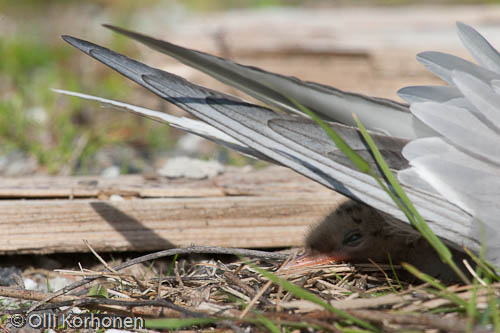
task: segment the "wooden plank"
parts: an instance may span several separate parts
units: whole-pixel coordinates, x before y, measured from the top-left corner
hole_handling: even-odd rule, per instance
[[[325,191],[322,186],[310,181],[290,170],[282,167],[273,166],[262,170],[250,171],[246,168],[229,167],[225,173],[214,178],[202,180],[170,179],[158,177],[148,178],[138,175],[126,175],[113,178],[107,178],[87,176],[75,177],[30,177],[16,178],[0,177],[0,198],[69,198],[101,198],[116,194],[128,197],[152,198],[157,197],[209,197],[229,195],[259,195],[266,193],[287,192],[291,189],[299,188],[307,192]]]
[[[274,168],[245,174],[238,169],[204,182],[204,189],[199,196],[163,198],[141,198],[140,184],[148,181],[127,177],[113,189],[119,192],[132,186],[137,189],[136,195],[124,200],[102,200],[95,198],[86,199],[1,200],[0,205],[0,254],[75,252],[88,251],[82,240],[88,240],[97,251],[141,251],[160,250],[176,246],[203,245],[256,248],[299,246],[310,226],[345,199],[343,197],[285,169]],[[58,184],[60,190],[78,184],[78,178],[45,180],[44,185]],[[14,188],[23,188],[27,194],[29,181],[17,179]],[[98,183],[105,187],[111,180],[98,179]],[[169,189],[168,182],[157,187]],[[41,188],[40,183],[32,183],[33,188]],[[183,192],[181,186],[178,192],[171,192],[176,196]],[[219,188],[219,192],[207,191]],[[183,181],[191,186],[193,182]],[[7,188],[4,182],[1,188]]]

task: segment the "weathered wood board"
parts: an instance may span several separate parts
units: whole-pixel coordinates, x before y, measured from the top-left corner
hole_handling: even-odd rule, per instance
[[[210,179],[198,181],[155,179],[146,179],[141,176],[125,176],[109,179],[94,177],[0,178],[0,228],[0,254],[72,252],[88,251],[82,240],[87,240],[96,251],[128,251],[159,250],[176,246],[201,245],[256,248],[300,246],[306,232],[315,222],[345,199],[341,196],[285,168],[271,167],[261,170],[248,172],[247,169],[230,168],[222,175]]]

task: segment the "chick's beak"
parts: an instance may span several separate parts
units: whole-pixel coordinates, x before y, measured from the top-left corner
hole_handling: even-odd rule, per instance
[[[343,261],[347,261],[351,258],[347,253],[337,252],[336,253],[324,254],[316,254],[306,253],[296,258],[288,263],[287,268],[292,268],[303,267],[324,265],[332,263],[338,263]]]

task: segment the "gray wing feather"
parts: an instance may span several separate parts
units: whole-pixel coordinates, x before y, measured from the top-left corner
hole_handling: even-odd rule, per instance
[[[84,99],[96,101],[106,105],[109,105],[115,108],[127,111],[149,119],[164,123],[168,125],[199,136],[239,152],[247,156],[270,162],[275,164],[279,164],[245,145],[212,126],[206,123],[196,120],[184,117],[177,117],[158,111],[126,103],[85,94],[81,93],[58,89],[51,89],[55,92]]]
[[[230,85],[267,104],[288,112],[303,114],[290,99],[295,100],[327,119],[350,125],[356,125],[351,115],[354,111],[367,127],[390,135],[408,139],[428,135],[428,129],[420,122],[415,123],[406,105],[386,99],[365,96],[360,94],[341,91],[332,87],[315,83],[302,81],[296,78],[268,72],[258,68],[241,65],[232,61],[201,52],[181,47],[174,44],[113,26],[104,25],[112,30],[132,38],[152,48],[175,58],[187,65],[202,71],[224,83]],[[383,121],[384,117],[391,118],[391,122]]]

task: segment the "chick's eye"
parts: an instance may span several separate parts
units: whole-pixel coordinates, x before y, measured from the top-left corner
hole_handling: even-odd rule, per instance
[[[362,236],[362,234],[358,231],[351,231],[345,235],[343,242],[344,245],[354,246],[358,245],[361,240]]]

